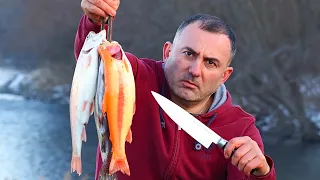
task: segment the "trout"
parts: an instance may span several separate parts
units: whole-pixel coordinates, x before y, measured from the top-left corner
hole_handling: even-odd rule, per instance
[[[83,46],[80,52],[76,65],[73,77],[70,95],[70,121],[72,140],[72,150],[71,169],[71,173],[77,171],[78,175],[80,176],[82,172],[81,151],[82,145],[82,141],[86,142],[87,139],[86,134],[85,126],[88,122],[90,117],[93,113],[94,97],[96,93],[97,80],[99,55],[97,50],[99,46],[106,37],[106,30],[96,33],[92,31],[88,33]]]
[[[125,142],[132,143],[132,134],[131,129],[132,119],[136,109],[135,100],[135,83],[131,65],[120,44],[115,41],[110,42],[106,41],[101,44],[98,49],[99,54],[104,64],[104,74],[105,90],[102,103],[102,113],[107,119],[110,132],[110,139],[112,147],[112,155],[109,167],[109,174],[113,174],[119,171],[130,176],[130,170],[125,151]]]
[[[109,137],[110,136],[109,129],[106,118],[102,113],[102,103],[104,92],[104,65],[103,61],[101,61],[99,67],[97,83],[97,89],[95,97],[94,112],[95,121],[96,125],[98,139],[102,161],[103,164],[100,170],[99,176],[99,180],[112,180],[117,179],[115,174],[109,174],[109,166],[111,158],[111,143]]]

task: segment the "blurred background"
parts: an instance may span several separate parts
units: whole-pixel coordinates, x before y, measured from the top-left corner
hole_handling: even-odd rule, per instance
[[[113,38],[122,44],[123,48],[139,57],[146,57],[162,60],[162,46],[167,40],[171,41],[177,28],[184,19],[191,15],[199,13],[208,13],[219,17],[226,21],[236,33],[238,51],[232,64],[234,72],[226,84],[233,97],[234,103],[239,104],[247,111],[255,115],[265,143],[265,151],[274,159],[278,180],[318,179],[320,160],[320,125],[320,65],[319,61],[320,23],[320,4],[315,0],[213,0],[166,0],[136,0],[134,1],[122,1],[115,20]],[[12,180],[37,179],[47,180],[68,179],[94,179],[97,138],[94,122],[92,118],[87,128],[88,140],[83,146],[83,173],[80,177],[70,173],[71,145],[68,99],[75,62],[73,48],[75,35],[82,12],[80,1],[50,0],[0,0],[0,179]]]

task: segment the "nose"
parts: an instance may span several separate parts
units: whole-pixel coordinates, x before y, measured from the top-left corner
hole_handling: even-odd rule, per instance
[[[201,72],[201,62],[198,60],[196,60],[192,62],[189,69],[189,73],[193,74],[191,75],[196,77],[200,76]]]

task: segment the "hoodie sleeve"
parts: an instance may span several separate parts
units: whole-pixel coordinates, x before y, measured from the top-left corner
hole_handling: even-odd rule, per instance
[[[228,163],[228,168],[227,166],[228,172],[228,180],[276,180],[276,174],[274,166],[274,163],[271,157],[265,154],[265,157],[270,167],[270,169],[269,173],[263,176],[257,176],[253,175],[247,176],[243,173],[238,170],[238,168],[233,165],[232,164],[230,160]],[[246,130],[243,136],[248,136],[252,139],[258,143],[258,145],[263,153],[264,153],[264,147],[262,139],[259,131],[256,126],[255,127],[254,121],[250,120],[250,122],[252,122]]]
[[[84,43],[86,37],[90,31],[94,31],[96,33],[100,32],[100,25],[98,25],[93,22],[84,14],[81,18],[79,23],[75,38],[74,45],[74,55],[76,60],[78,59],[79,55]],[[132,54],[127,52],[125,52],[126,55],[131,64],[134,76],[136,74],[138,67],[138,58]],[[105,28],[107,30],[108,30],[108,26],[106,23]]]

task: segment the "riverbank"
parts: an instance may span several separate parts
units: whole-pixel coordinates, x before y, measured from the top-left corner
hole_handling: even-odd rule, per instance
[[[65,67],[63,66],[50,66],[37,68],[29,70],[23,69],[17,69],[10,67],[0,67],[1,76],[0,77],[0,94],[9,96],[11,95],[18,96],[22,97],[27,100],[36,100],[48,103],[64,104],[68,104],[72,78],[72,72],[69,67]]]

